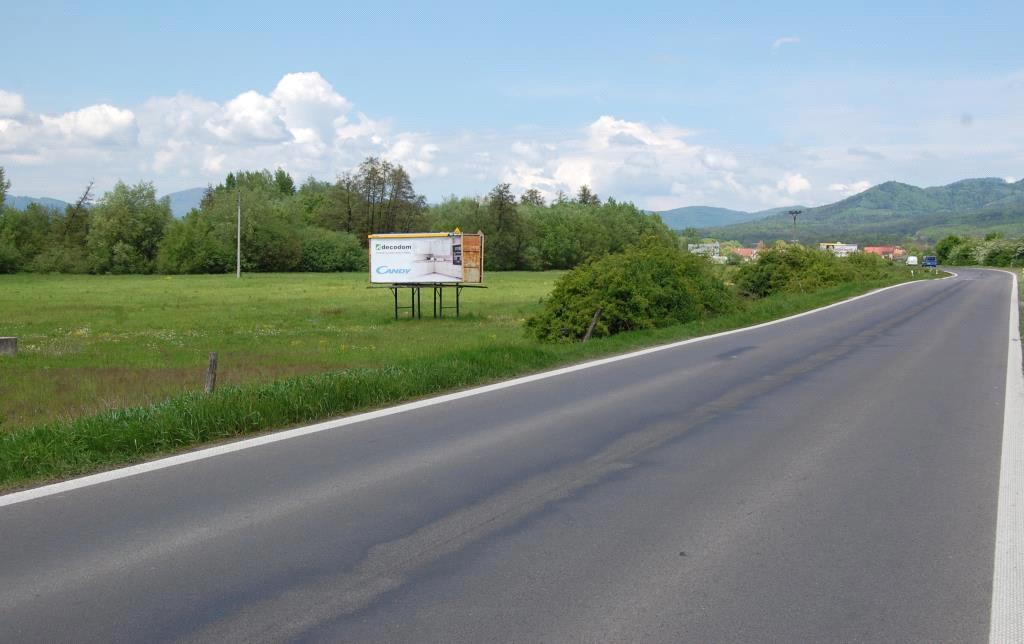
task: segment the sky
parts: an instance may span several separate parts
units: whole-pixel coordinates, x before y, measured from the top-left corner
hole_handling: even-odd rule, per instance
[[[371,154],[402,164],[430,203],[454,195],[484,195],[498,182],[509,182],[517,193],[533,187],[550,197],[589,184],[597,193],[656,211],[695,204],[748,210],[829,203],[890,179],[927,187],[970,177],[1024,177],[1024,3],[827,3],[545,2],[487,3],[205,2],[68,4],[38,0],[5,6],[0,51],[0,162],[12,183],[11,194],[74,199],[92,179],[101,193],[120,181],[152,181],[161,194],[220,182],[230,170],[283,167],[295,177],[332,180]]]

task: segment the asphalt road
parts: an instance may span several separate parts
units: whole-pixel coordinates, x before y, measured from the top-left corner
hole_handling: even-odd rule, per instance
[[[798,319],[113,481],[0,507],[0,641],[529,641],[985,641],[988,635],[1006,370],[1011,277],[1004,273],[963,270],[957,278],[902,286]]]

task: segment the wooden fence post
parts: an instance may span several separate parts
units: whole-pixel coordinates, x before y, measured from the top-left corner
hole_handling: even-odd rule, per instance
[[[603,307],[599,307],[595,313],[589,325],[585,335],[582,342],[585,342],[589,340],[600,318],[603,311]]]
[[[218,357],[216,352],[210,352],[208,366],[206,373],[205,386],[205,393],[209,394],[215,391],[217,370],[217,363]]]
[[[0,355],[17,356],[17,337],[0,337]]]

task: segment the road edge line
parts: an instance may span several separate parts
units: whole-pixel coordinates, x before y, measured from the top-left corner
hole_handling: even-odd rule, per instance
[[[1019,324],[1020,318],[1018,280],[1016,273],[1011,272],[1013,279],[1011,296],[1003,429],[1001,450],[995,545],[991,601],[989,642],[1024,642],[1024,437],[1022,433],[1024,417],[1024,371]]]
[[[950,275],[936,280],[913,280],[881,288],[818,308],[754,325],[633,351],[460,391],[313,424],[171,456],[16,492],[0,495],[0,508],[163,469],[320,432],[336,429],[350,425],[505,389],[546,379],[731,335],[760,329],[818,313],[893,289],[909,285],[955,278],[959,274],[948,271]]]

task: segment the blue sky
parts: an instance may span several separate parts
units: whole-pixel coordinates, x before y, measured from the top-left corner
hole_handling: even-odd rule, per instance
[[[964,3],[765,4],[601,3],[432,4],[394,3],[175,3],[153,10],[140,3],[107,2],[98,7],[34,1],[7,7],[0,49],[0,156],[17,193],[71,198],[93,177],[102,190],[118,181],[152,180],[163,193],[218,181],[230,169],[280,165],[301,177],[333,178],[370,153],[390,158],[408,167],[418,189],[434,201],[448,194],[483,194],[499,180],[552,193],[590,183],[598,192],[657,209],[705,203],[752,210],[790,203],[823,204],[887,179],[931,186],[970,176],[1024,176],[1024,50],[1018,32],[1024,13],[1019,3],[992,3],[980,8]]]

